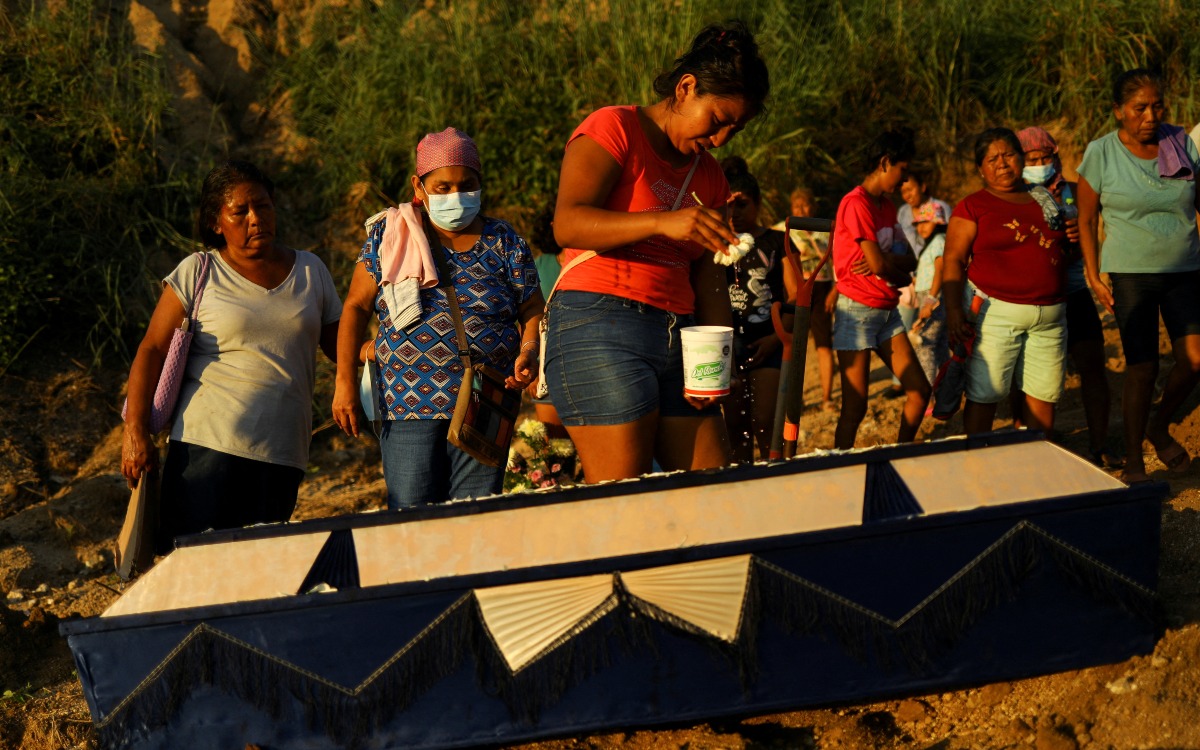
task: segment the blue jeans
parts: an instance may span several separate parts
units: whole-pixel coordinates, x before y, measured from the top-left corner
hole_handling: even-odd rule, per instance
[[[487,466],[448,442],[450,419],[417,419],[413,420],[386,420],[382,427],[380,442],[387,493],[388,508],[392,510],[460,498],[476,498],[498,494],[502,487],[504,468]]]

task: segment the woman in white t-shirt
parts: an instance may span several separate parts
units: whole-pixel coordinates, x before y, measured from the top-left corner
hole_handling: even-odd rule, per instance
[[[175,330],[193,313],[193,335],[163,468],[161,517],[155,540],[159,554],[170,552],[175,536],[267,522],[285,522],[291,517],[307,463],[312,421],[311,403],[318,346],[334,361],[341,304],[329,271],[317,256],[277,244],[272,182],[252,164],[230,161],[209,172],[202,189],[199,233],[209,252],[191,254],[163,280],[164,288],[130,372],[121,470],[131,487],[159,464],[150,429],[151,403]],[[205,266],[207,270],[198,294],[197,283]]]

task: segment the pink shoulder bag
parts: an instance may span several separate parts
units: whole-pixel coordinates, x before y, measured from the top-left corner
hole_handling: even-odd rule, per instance
[[[169,426],[173,419],[192,339],[197,313],[206,283],[212,254],[205,252],[202,257],[200,272],[195,285],[191,310],[189,315],[173,333],[169,349],[164,361],[153,398],[150,421],[150,434],[157,434]],[[120,415],[125,419],[128,403],[127,398]]]

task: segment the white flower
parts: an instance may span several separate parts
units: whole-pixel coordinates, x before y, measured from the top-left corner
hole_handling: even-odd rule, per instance
[[[517,429],[517,434],[528,440],[544,440],[546,437],[546,431],[545,426],[542,422],[532,419],[525,419]]]
[[[549,448],[551,456],[566,457],[575,455],[575,451],[573,443],[569,438],[554,438],[549,441]]]

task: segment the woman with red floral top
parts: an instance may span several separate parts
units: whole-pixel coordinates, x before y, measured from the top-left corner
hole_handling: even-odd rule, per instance
[[[664,469],[701,469],[729,463],[728,441],[719,406],[711,399],[684,397],[680,329],[693,324],[732,324],[724,268],[712,260],[736,240],[724,210],[730,191],[717,161],[706,152],[729,142],[761,109],[769,89],[768,74],[752,35],[740,22],[704,28],[673,67],[654,81],[659,101],[649,106],[613,106],[594,111],[576,130],[565,149],[555,216],[555,236],[563,249],[563,272],[548,309],[545,373],[551,399],[576,446],[588,482],[634,477],[649,471],[655,458]],[[569,264],[588,249],[598,253],[572,268]]]
[[[986,187],[958,203],[950,220],[943,266],[943,285],[948,334],[952,342],[967,340],[973,333],[964,308],[964,280],[969,279],[976,289],[971,306],[978,309],[974,327],[974,350],[967,364],[967,400],[963,424],[968,435],[991,430],[997,404],[1008,396],[1010,387],[1018,387],[1025,393],[1023,423],[1046,432],[1053,428],[1055,405],[1061,394],[1066,350],[1065,273],[1067,266],[1066,217],[1045,188],[1031,187],[1023,180],[1024,152],[1016,135],[1007,128],[992,128],[979,135],[975,147],[975,161]]]

